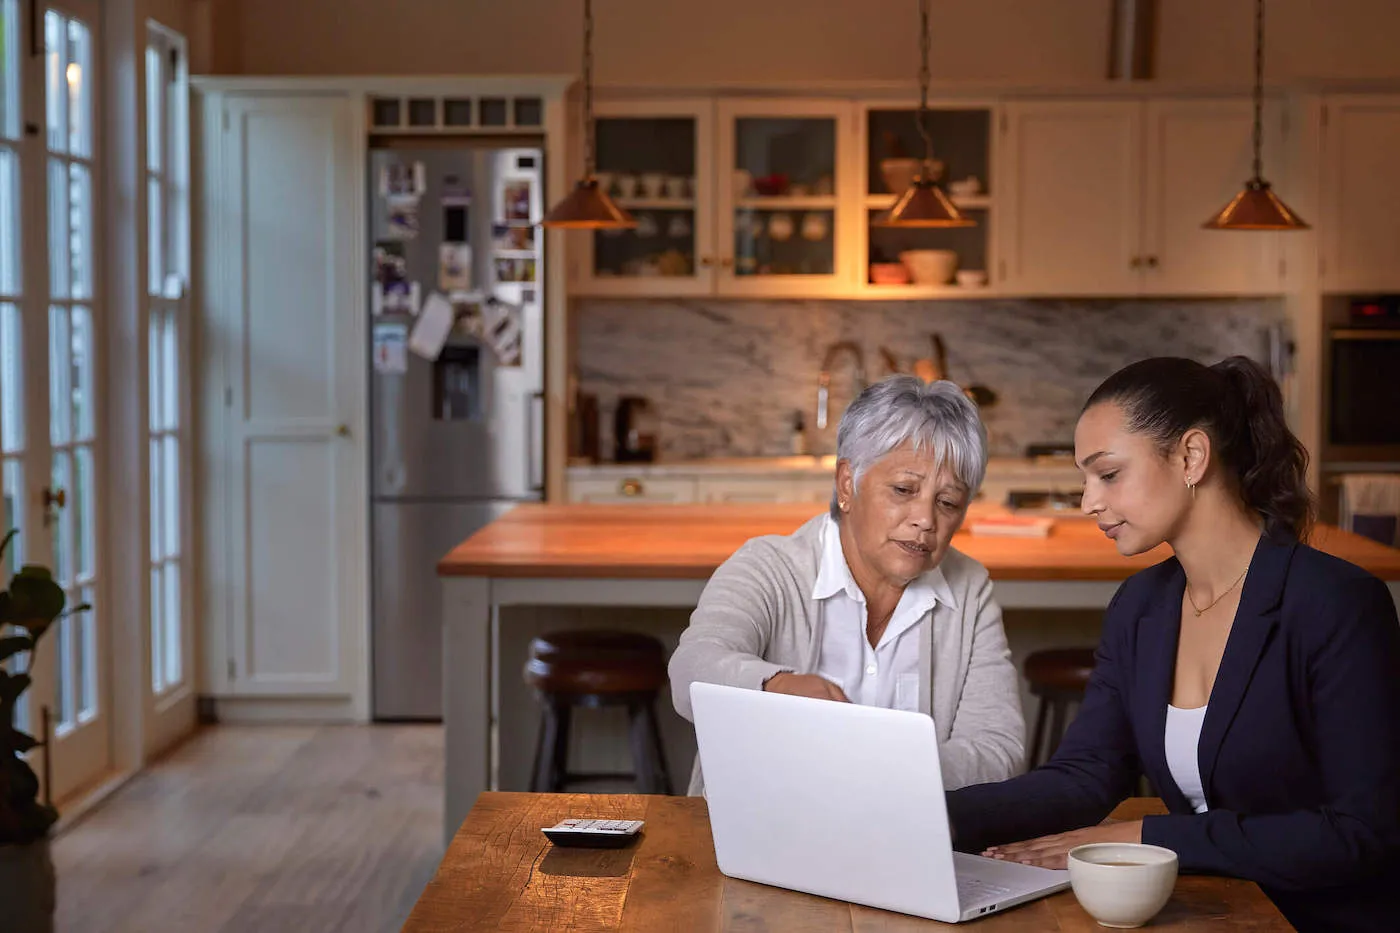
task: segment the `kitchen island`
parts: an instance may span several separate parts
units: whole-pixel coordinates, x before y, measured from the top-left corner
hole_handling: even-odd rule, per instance
[[[509,606],[608,606],[693,607],[711,573],[746,540],[762,534],[788,534],[822,509],[810,503],[778,505],[521,505],[473,535],[438,562],[443,587],[444,719],[446,734],[444,841],[451,838],[481,792],[497,788],[499,697],[500,609]],[[1004,609],[1104,609],[1124,578],[1169,556],[1168,548],[1124,559],[1090,520],[1058,518],[1046,538],[981,537],[960,531],[952,545],[985,565],[996,583],[996,598]],[[1363,567],[1387,582],[1400,603],[1400,552],[1330,526],[1318,526],[1312,544]]]

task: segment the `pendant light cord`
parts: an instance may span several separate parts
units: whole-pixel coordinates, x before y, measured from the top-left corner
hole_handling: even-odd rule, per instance
[[[1253,178],[1255,182],[1262,181],[1262,126],[1264,46],[1264,0],[1256,0],[1255,75],[1253,100],[1254,110],[1253,139]]]
[[[925,147],[925,163],[920,166],[916,176],[921,178],[933,156],[932,140],[927,125],[928,101],[928,90],[931,78],[929,64],[930,42],[929,13],[929,0],[919,0],[920,18],[920,43],[921,65],[919,74],[920,88],[920,100],[917,118],[917,125]]]
[[[583,72],[584,111],[585,133],[585,180],[594,179],[595,169],[595,131],[593,115],[592,72],[593,61],[592,50],[593,19],[592,14],[592,0],[584,0]]]

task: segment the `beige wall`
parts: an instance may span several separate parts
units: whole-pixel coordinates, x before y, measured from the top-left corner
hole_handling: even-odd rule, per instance
[[[208,47],[195,57],[217,73],[282,74],[572,73],[578,68],[580,0],[166,0],[194,4],[208,33]],[[595,0],[597,73],[598,82],[628,85],[910,80],[917,66],[915,0]],[[1087,83],[1104,77],[1111,0],[933,0],[935,39],[932,69],[936,80],[1057,84]],[[1400,4],[1391,0],[1269,0],[1270,78],[1307,77],[1400,78],[1393,40],[1400,32]],[[1168,81],[1244,83],[1251,76],[1252,10],[1250,0],[1160,0],[1158,77]]]

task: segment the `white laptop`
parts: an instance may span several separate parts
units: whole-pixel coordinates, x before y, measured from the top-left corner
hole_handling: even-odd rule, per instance
[[[694,720],[718,866],[728,876],[948,922],[974,919],[1069,887],[1068,871],[1041,869],[952,851],[934,723],[923,714],[698,683],[690,685]]]

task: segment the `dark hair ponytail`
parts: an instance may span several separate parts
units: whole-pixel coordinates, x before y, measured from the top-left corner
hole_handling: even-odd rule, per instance
[[[1143,360],[1123,368],[1103,382],[1089,398],[1084,410],[1104,402],[1115,402],[1124,410],[1129,430],[1151,437],[1163,451],[1171,448],[1190,428],[1201,428],[1210,435],[1216,458],[1233,474],[1245,504],[1263,517],[1266,533],[1305,541],[1313,521],[1314,503],[1306,482],[1308,452],[1287,426],[1281,392],[1272,378],[1256,363],[1244,356],[1233,356],[1208,367],[1189,359],[1165,357]]]

